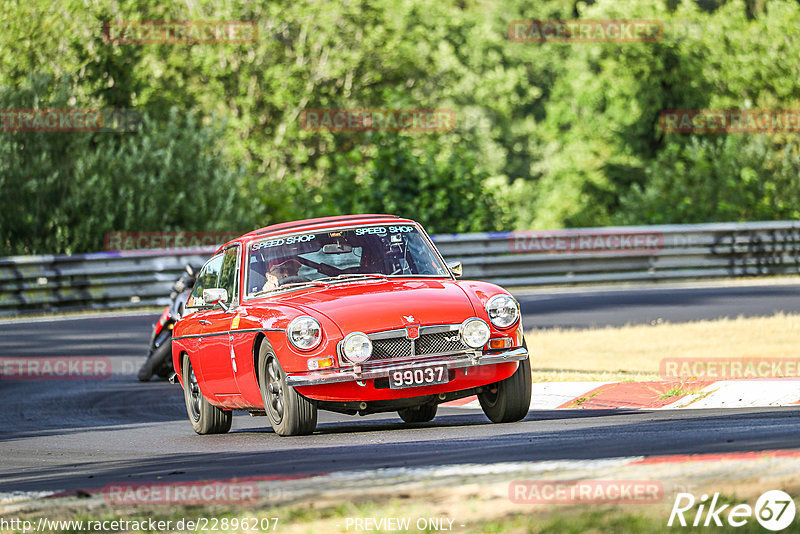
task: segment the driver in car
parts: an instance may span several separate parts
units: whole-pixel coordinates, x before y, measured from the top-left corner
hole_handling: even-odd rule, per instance
[[[299,277],[298,272],[302,264],[296,259],[292,257],[283,257],[271,261],[268,267],[266,275],[266,281],[263,287],[263,290],[273,289],[279,286],[281,280],[292,277]]]

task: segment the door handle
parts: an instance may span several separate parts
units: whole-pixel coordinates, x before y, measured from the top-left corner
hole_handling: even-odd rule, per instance
[[[205,325],[211,325],[211,321],[205,320],[206,319],[202,319],[198,320],[199,323]]]

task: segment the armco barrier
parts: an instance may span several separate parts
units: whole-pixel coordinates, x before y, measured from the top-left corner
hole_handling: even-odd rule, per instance
[[[168,304],[171,287],[188,262],[199,268],[213,252],[214,248],[209,249],[111,252],[74,255],[8,257],[0,259],[0,315],[9,315],[24,312],[81,310],[164,305]]]
[[[491,281],[508,287],[596,283],[625,282],[795,274],[800,273],[800,221],[594,228],[548,231],[447,234],[432,236],[446,260],[463,262],[464,277]],[[102,309],[165,304],[172,284],[187,262],[199,267],[215,249],[110,252],[65,256],[12,257],[0,259],[0,316],[24,312],[81,309]]]

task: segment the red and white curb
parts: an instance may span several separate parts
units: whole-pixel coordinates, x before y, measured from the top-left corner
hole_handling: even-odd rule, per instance
[[[735,380],[678,382],[674,381],[644,382],[552,382],[534,383],[530,410],[560,409],[652,409],[768,407],[800,405],[800,379],[784,379],[739,379]],[[447,406],[474,409],[480,409],[477,397],[473,396],[443,404]]]

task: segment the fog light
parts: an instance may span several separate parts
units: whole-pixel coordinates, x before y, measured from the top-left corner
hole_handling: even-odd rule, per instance
[[[341,352],[349,361],[357,364],[365,361],[372,355],[372,347],[371,340],[364,334],[360,332],[354,332],[347,335],[341,343]]]
[[[474,349],[482,348],[490,338],[490,328],[484,321],[478,318],[471,318],[462,323],[461,328],[461,337],[463,342],[468,346]]]
[[[333,367],[334,363],[334,358],[326,357],[324,358],[316,358],[308,360],[307,364],[309,370],[315,370]]]

